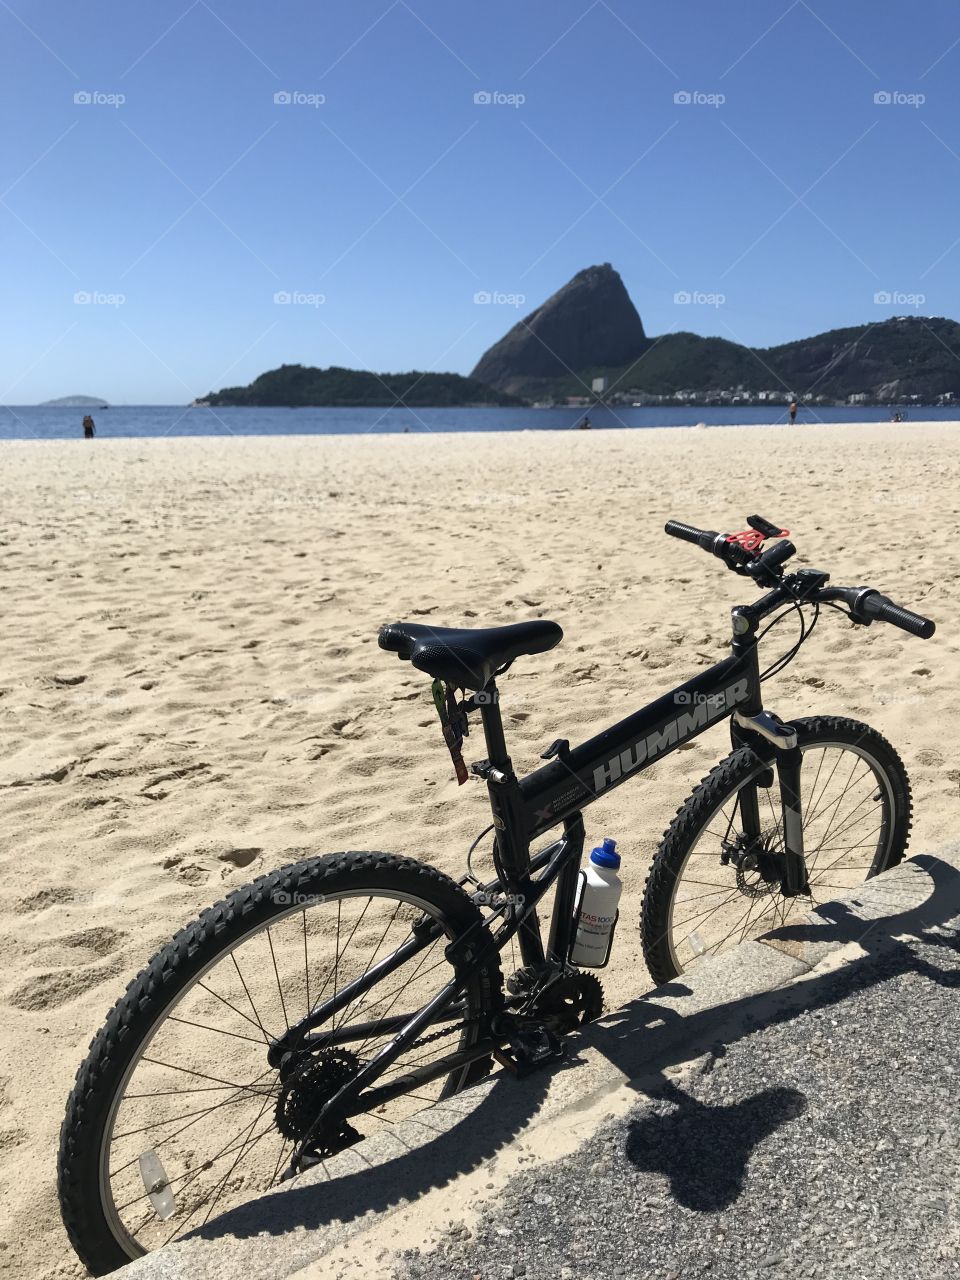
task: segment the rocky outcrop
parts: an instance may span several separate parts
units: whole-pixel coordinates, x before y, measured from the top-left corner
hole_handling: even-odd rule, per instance
[[[534,380],[562,378],[574,372],[596,366],[611,367],[631,363],[648,345],[641,320],[618,273],[608,263],[583,269],[532,313],[519,322],[482,356],[471,375],[473,379],[508,393],[519,393]]]

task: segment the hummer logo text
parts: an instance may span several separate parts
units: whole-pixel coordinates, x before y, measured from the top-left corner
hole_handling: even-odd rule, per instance
[[[677,745],[710,723],[722,717],[746,697],[749,685],[748,680],[740,680],[723,691],[702,701],[697,701],[683,714],[624,750],[594,770],[594,792],[598,793],[638,767]]]

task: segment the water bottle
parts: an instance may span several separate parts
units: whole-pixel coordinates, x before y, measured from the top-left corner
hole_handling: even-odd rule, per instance
[[[581,872],[581,892],[578,906],[576,934],[569,961],[578,966],[600,968],[606,965],[612,944],[612,937],[618,914],[618,904],[622,890],[622,883],[618,873],[621,862],[614,839],[605,838],[600,846],[593,849],[586,869]]]

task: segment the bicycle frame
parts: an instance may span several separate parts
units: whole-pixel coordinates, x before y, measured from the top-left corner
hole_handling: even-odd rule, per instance
[[[472,709],[480,709],[488,756],[485,766],[500,874],[473,894],[484,901],[501,894],[505,902],[476,935],[473,927],[447,947],[447,957],[460,972],[480,965],[517,935],[524,964],[566,963],[573,940],[575,898],[584,845],[583,808],[729,716],[733,745],[756,745],[764,735],[757,639],[758,621],[784,603],[784,593],[776,589],[753,604],[733,609],[732,655],[571,750],[566,742],[554,743],[555,760],[518,780],[507,750],[495,681],[490,681]],[[506,1036],[487,1035],[474,1045],[413,1070],[386,1086],[370,1087],[430,1024],[454,1019],[465,981],[455,977],[418,1013],[380,1021],[378,1030],[396,1036],[327,1103],[317,1123],[329,1114],[352,1116],[499,1050]],[[371,1028],[367,1023],[309,1036],[387,975],[440,937],[440,925],[424,922],[414,928],[411,939],[288,1031],[274,1049],[274,1054],[292,1046],[318,1048],[365,1038]],[[799,791],[800,753],[788,735],[775,754],[781,789],[786,867],[784,893],[801,892],[805,883]],[[749,838],[761,836],[757,789],[759,780],[740,792],[742,829]],[[536,907],[555,881],[557,886],[546,951]],[[562,823],[562,837],[531,858],[530,841]]]

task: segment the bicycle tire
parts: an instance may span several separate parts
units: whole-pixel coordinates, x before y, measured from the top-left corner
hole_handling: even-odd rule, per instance
[[[702,780],[674,817],[656,852],[645,885],[640,921],[643,952],[652,978],[658,985],[676,979],[683,971],[673,936],[672,913],[689,858],[713,819],[747,783],[772,766],[774,748],[762,756],[748,746],[733,751]],[[834,746],[866,754],[879,771],[877,777],[885,779],[888,808],[888,829],[883,850],[879,848],[863,879],[868,879],[901,862],[908,842],[912,816],[911,787],[903,764],[893,747],[875,730],[859,722],[842,717],[819,716],[793,720],[802,752]],[[791,901],[809,909],[811,900],[802,896]]]

